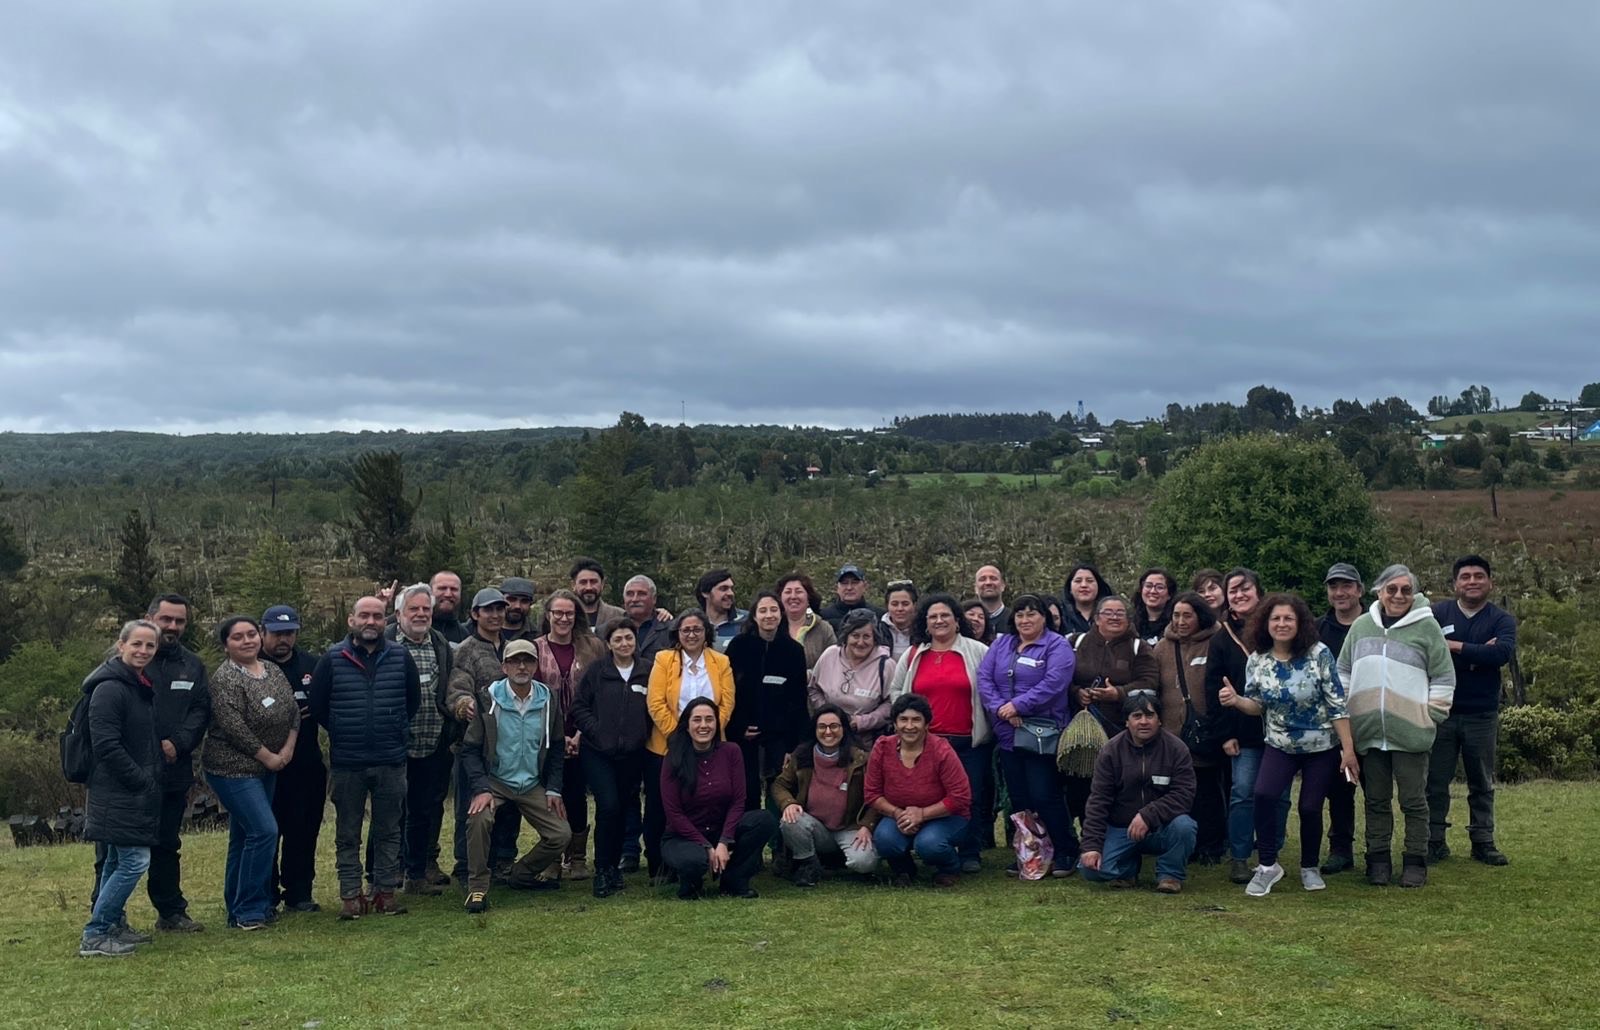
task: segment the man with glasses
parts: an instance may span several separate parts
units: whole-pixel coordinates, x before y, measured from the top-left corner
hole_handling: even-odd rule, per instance
[[[468,890],[465,907],[470,914],[486,911],[491,880],[490,853],[496,811],[502,807],[515,807],[540,836],[537,844],[513,866],[506,880],[512,888],[545,891],[559,889],[560,879],[542,879],[538,874],[559,859],[570,837],[562,793],[565,762],[562,732],[565,717],[558,694],[536,679],[537,651],[532,642],[519,639],[505,645],[502,667],[504,676],[478,691],[460,753],[470,793],[468,808]]]

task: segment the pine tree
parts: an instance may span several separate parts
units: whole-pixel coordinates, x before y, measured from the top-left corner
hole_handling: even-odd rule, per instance
[[[454,571],[467,585],[476,582],[477,534],[470,532],[457,532],[450,510],[446,508],[439,529],[424,534],[418,564],[421,574],[428,575],[444,570]]]
[[[350,465],[348,477],[355,494],[355,512],[346,524],[355,550],[367,572],[382,584],[407,579],[413,551],[418,541],[413,519],[418,502],[406,499],[403,462],[399,452],[365,452]]]
[[[275,532],[268,532],[260,537],[249,556],[241,573],[236,597],[239,611],[257,618],[270,606],[282,604],[290,605],[304,616],[308,607],[308,599],[295,553],[289,542]]]
[[[642,418],[625,411],[616,426],[602,433],[584,452],[574,484],[578,520],[573,533],[580,551],[594,556],[615,575],[625,577],[641,569],[654,568],[659,554],[659,518],[653,510],[652,468],[646,465],[629,472],[630,464],[636,464],[641,445]]]
[[[143,617],[155,593],[159,569],[152,547],[152,541],[148,525],[137,509],[129,509],[119,532],[119,556],[108,590],[110,598],[119,618]]]

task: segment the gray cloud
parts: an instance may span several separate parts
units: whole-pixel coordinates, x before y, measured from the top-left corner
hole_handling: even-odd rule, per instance
[[[0,428],[318,429],[609,422],[623,407],[666,421],[763,421],[854,425],[929,410],[1067,410],[1080,398],[1104,417],[1150,415],[1172,400],[1236,399],[1264,380],[1308,403],[1398,393],[1415,400],[1486,381],[1511,403],[1527,388],[1564,395],[1600,375],[1592,354],[1600,320],[1600,144],[1588,127],[1600,91],[1599,14],[1590,4],[1216,2],[1139,4],[708,5],[284,4],[239,10],[195,1],[117,9],[35,5],[9,15],[0,62]]]

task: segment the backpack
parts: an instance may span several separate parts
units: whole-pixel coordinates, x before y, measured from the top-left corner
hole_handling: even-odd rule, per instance
[[[94,766],[94,758],[89,725],[89,709],[92,693],[84,693],[73,709],[66,728],[60,735],[59,742],[62,773],[68,783],[87,784]]]

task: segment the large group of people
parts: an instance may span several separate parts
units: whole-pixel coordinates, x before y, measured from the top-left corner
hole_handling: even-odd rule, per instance
[[[938,888],[979,872],[1003,808],[1007,827],[1049,841],[1049,864],[1011,862],[1006,873],[1028,879],[1072,877],[1131,888],[1150,854],[1157,892],[1180,893],[1192,865],[1224,863],[1249,897],[1266,897],[1281,880],[1289,801],[1298,778],[1300,886],[1312,892],[1355,865],[1355,797],[1365,796],[1365,878],[1374,885],[1426,886],[1429,867],[1448,857],[1450,785],[1459,763],[1466,771],[1471,857],[1504,866],[1494,835],[1494,754],[1502,668],[1515,653],[1516,620],[1492,603],[1489,561],[1469,554],[1452,568],[1452,599],[1430,604],[1410,569],[1394,564],[1376,576],[1370,608],[1360,573],[1348,562],[1328,569],[1323,617],[1293,593],[1268,593],[1250,568],[1197,570],[1183,587],[1167,569],[1145,569],[1125,598],[1089,563],[1070,569],[1060,593],[1008,593],[1001,569],[982,565],[966,599],[894,579],[876,596],[859,564],[840,566],[831,602],[798,570],[740,602],[731,572],[714,568],[695,584],[693,607],[670,613],[645,574],[624,582],[621,608],[604,602],[605,570],[590,558],[573,563],[569,584],[543,594],[515,575],[467,596],[455,572],[358,599],[348,615],[348,633],[318,657],[299,647],[300,613],[285,605],[223,619],[214,632],[223,660],[211,671],[181,641],[192,614],[185,598],[164,594],[120,630],[112,653],[83,683],[90,747],[86,836],[96,843],[95,891],[79,954],[124,956],[153,937],[127,925],[125,903],[144,878],[161,932],[199,932],[182,889],[180,831],[197,753],[204,780],[230,815],[223,897],[228,927],[260,931],[286,912],[314,912],[315,851],[327,802],[332,801],[340,920],[405,913],[404,895],[436,895],[455,882],[470,913],[486,912],[495,889],[550,891],[584,880],[598,899],[625,891],[630,871],[693,900],[707,891],[751,900],[762,865],[808,889],[832,874],[913,884],[924,866]],[[452,793],[454,868],[442,871],[439,846]],[[1396,794],[1402,818],[1400,875],[1393,857]]]

